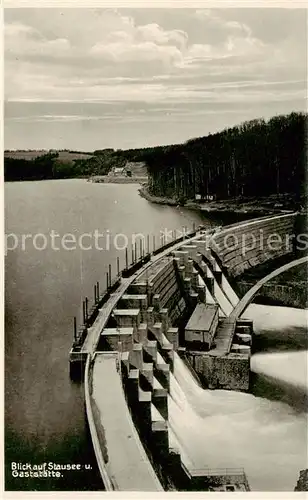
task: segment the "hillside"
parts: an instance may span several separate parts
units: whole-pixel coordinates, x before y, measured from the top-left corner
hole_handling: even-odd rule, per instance
[[[288,205],[293,208],[304,203],[305,192],[307,137],[306,139],[307,113],[292,113],[288,115],[276,116],[267,121],[260,119],[250,121],[214,134],[189,140],[180,144],[124,150],[102,149],[92,153],[73,151],[23,151],[5,152],[4,157],[5,181],[104,176],[115,169],[123,167],[128,164],[146,166],[148,177],[148,186],[143,189],[143,195],[154,201],[173,204],[216,203],[220,201],[225,204],[232,200],[231,205],[242,199],[247,204],[249,199],[257,200],[266,197],[278,197],[278,205],[281,198],[288,201]],[[282,197],[286,192],[288,197]]]
[[[111,169],[125,164],[126,160],[118,155],[113,149],[97,150],[92,153],[73,151],[58,151],[52,150],[48,151],[5,151],[4,156],[4,173],[5,181],[36,180],[87,177],[94,175],[107,175]]]
[[[291,198],[299,201],[305,194],[307,137],[306,139],[307,115],[303,113],[290,113],[292,114],[272,117],[267,123],[264,119],[253,120],[215,134],[190,140],[182,144],[132,150],[124,152],[126,158],[136,161],[144,161],[148,168],[149,179],[148,192],[150,196],[166,199],[181,205],[188,201],[209,202],[232,199],[256,197],[263,197],[288,193]]]
[[[59,161],[67,161],[72,162],[79,159],[80,160],[88,159],[92,157],[93,153],[88,154],[86,153],[66,151],[56,151],[52,150],[48,151],[44,150],[28,150],[24,151],[20,150],[13,151],[5,150],[4,153],[4,158],[9,158],[19,160],[33,160],[37,158],[45,155],[51,152],[52,153],[56,152],[59,156],[58,157]]]

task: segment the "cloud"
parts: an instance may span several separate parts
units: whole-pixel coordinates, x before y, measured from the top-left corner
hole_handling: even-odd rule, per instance
[[[75,24],[75,31],[71,28],[78,17],[78,13],[65,12],[60,18],[58,12],[53,13],[44,21],[37,12],[33,17],[32,22],[33,26],[29,24],[32,20],[26,16],[23,23],[15,20],[6,22],[5,41],[5,47],[6,67],[11,62],[23,66],[23,70],[31,71],[32,62],[32,73],[39,75],[44,70],[53,77],[54,72],[59,75],[66,76],[68,86],[72,75],[77,76],[79,72],[86,72],[88,77],[95,73],[112,77],[122,75],[126,77],[151,75],[168,73],[181,64],[183,60],[183,51],[188,35],[180,30],[165,30],[154,23],[136,26],[132,17],[123,15],[111,9],[97,12],[85,11],[84,16],[79,16],[79,22]],[[67,19],[72,16],[70,27],[66,31]],[[6,76],[9,81],[11,75],[9,70]],[[87,21],[93,27],[89,32]],[[50,63],[49,69],[44,63]],[[83,82],[86,86],[86,77]],[[58,24],[54,23],[56,17]]]
[[[151,41],[158,44],[172,44],[178,47],[182,50],[186,47],[188,41],[188,37],[187,33],[181,30],[163,30],[159,25],[155,23],[145,25],[136,27],[136,37],[139,38],[139,36],[142,40]]]
[[[165,71],[181,63],[183,59],[183,51],[187,43],[188,35],[184,31],[178,30],[164,30],[158,24],[152,23],[140,26],[136,26],[133,19],[127,16],[122,16],[115,12],[122,29],[106,33],[106,35],[101,35],[99,41],[91,47],[89,54],[103,61],[110,61],[122,66],[127,63],[136,62],[142,64],[151,64],[154,62],[161,63],[160,69]],[[154,74],[158,67],[153,67]]]
[[[247,25],[243,23],[235,21],[225,20],[215,11],[207,9],[197,9],[193,15],[196,20],[202,23],[209,39],[214,43],[219,43],[224,41],[227,36],[232,36],[236,37],[245,38],[252,37],[252,32],[251,28]]]
[[[65,38],[56,38],[49,40],[41,33],[32,27],[21,23],[13,23],[5,26],[4,34],[5,50],[8,57],[14,57],[18,56],[18,59],[34,56],[56,58],[65,57],[70,51],[70,42]]]
[[[133,40],[128,43],[128,39],[123,37],[122,41],[111,43],[100,42],[91,48],[90,55],[93,55],[102,61],[106,60],[121,64],[133,62],[146,63],[151,63],[154,61],[159,61],[165,65],[173,65],[182,60],[181,52],[174,46],[167,45],[165,46],[158,45],[151,41],[146,41],[139,43],[135,43]]]
[[[188,63],[196,64],[196,60],[201,61],[206,61],[230,58],[240,58],[246,59],[262,55],[266,56],[266,46],[261,40],[253,36],[251,28],[245,24],[235,21],[225,20],[213,11],[208,9],[199,9],[194,12],[193,17],[202,24],[208,44],[194,44],[190,46],[186,59]]]
[[[225,11],[201,10],[187,10],[185,14],[175,12],[165,23],[143,13],[142,21],[137,22],[133,15],[110,9],[76,9],[50,10],[47,17],[44,9],[17,9],[6,14],[5,41],[5,91],[7,100],[35,102],[110,103],[114,105],[120,102],[143,103],[146,110],[152,105],[157,104],[163,109],[178,107],[178,113],[173,112],[169,116],[189,116],[194,105],[194,113],[190,115],[189,121],[193,121],[195,116],[218,113],[235,113],[237,108],[245,110],[250,107],[275,106],[281,110],[280,103],[297,103],[303,100],[306,92],[305,75],[303,69],[303,49],[293,28],[287,36],[279,40],[279,44],[271,43],[262,38],[260,28],[257,37],[252,22],[245,22],[244,14],[238,18],[226,18]],[[41,113],[36,120],[47,122],[70,122],[70,114],[57,112],[53,119],[50,114]],[[77,117],[71,117],[71,121],[83,121],[83,116],[80,112]],[[119,115],[112,116],[106,113],[112,121],[120,120]],[[89,120],[99,122],[104,118],[94,118]],[[187,113],[184,108],[187,103],[190,107]],[[142,115],[138,115],[137,122],[142,121]]]

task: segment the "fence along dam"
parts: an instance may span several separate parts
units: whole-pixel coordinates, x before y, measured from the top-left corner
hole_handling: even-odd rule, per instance
[[[306,257],[292,259],[293,249],[290,243],[274,247],[266,243],[271,234],[279,235],[283,243],[294,230],[297,214],[287,214],[260,218],[226,227],[207,230],[194,229],[183,238],[175,239],[149,254],[140,247],[140,258],[129,265],[126,257],[126,267],[113,278],[109,272],[106,292],[102,295],[95,284],[95,304],[90,308],[87,300],[83,303],[84,323],[78,332],[75,324],[75,339],[70,354],[70,377],[84,377],[86,413],[99,470],[106,490],[131,491],[245,491],[260,489],[260,476],[269,489],[293,489],[300,469],[305,467],[305,445],[302,438],[306,424],[305,413],[296,413],[286,403],[274,402],[270,409],[268,401],[251,393],[252,376],[261,371],[260,354],[254,355],[255,328],[250,303],[259,287],[240,298],[235,290],[236,281],[246,269],[289,255],[289,262],[275,274],[308,261]],[[292,459],[275,468],[275,454],[284,454],[279,445],[267,459],[264,454],[271,432],[281,433],[281,440],[289,440]],[[225,245],[229,236],[237,241],[236,245]],[[276,411],[281,413],[284,425],[277,421]],[[262,454],[262,472],[256,458]],[[285,430],[292,427],[294,431],[291,438]],[[262,427],[263,435],[258,430],[262,421],[267,423]],[[305,322],[300,325],[306,338]],[[230,418],[230,413],[236,413],[235,421]],[[276,474],[276,483],[270,477]]]

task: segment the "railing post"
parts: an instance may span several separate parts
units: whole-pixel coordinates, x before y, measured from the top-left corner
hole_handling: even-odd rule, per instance
[[[94,304],[98,303],[97,302],[97,296],[96,287],[96,283],[94,286]]]
[[[149,255],[150,251],[150,237],[148,233],[147,238],[147,252]]]
[[[106,290],[110,289],[109,288],[109,276],[107,271],[106,273]]]
[[[75,315],[74,320],[74,341],[78,340],[77,339],[77,319]]]
[[[109,264],[109,285],[111,289],[112,275],[112,271],[111,264]]]
[[[84,300],[82,304],[83,306],[83,324],[87,323],[86,322],[86,313],[85,302]]]
[[[99,281],[97,281],[97,293],[98,303],[100,299],[100,292]]]
[[[117,276],[119,276],[120,272],[120,260],[118,256],[117,258]]]
[[[126,269],[128,269],[128,250],[126,246],[125,251],[125,255],[126,265]]]
[[[86,296],[85,301],[85,307],[86,321],[87,323],[88,317],[88,299]]]

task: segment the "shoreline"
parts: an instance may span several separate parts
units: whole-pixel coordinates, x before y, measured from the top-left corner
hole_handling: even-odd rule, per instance
[[[92,176],[88,178],[88,182],[99,183],[103,183],[124,184],[139,184],[141,185],[147,181],[147,177],[142,177],[134,176],[130,177],[126,176],[112,176],[107,175],[103,176]]]
[[[215,201],[200,203],[192,201],[187,201],[186,203],[182,204],[171,198],[155,196],[150,194],[145,186],[143,186],[138,190],[140,196],[153,203],[174,206],[181,206],[181,207],[195,210],[199,210],[203,212],[229,212],[241,214],[248,214],[265,215],[281,213],[290,213],[296,211],[296,208],[284,208],[283,205],[278,207],[272,206],[269,205],[268,198],[264,198],[264,202],[268,205],[262,205],[262,200],[247,200],[240,201],[237,199],[231,198],[227,200]],[[301,213],[306,213],[304,208],[300,212]],[[276,204],[274,200],[272,204]]]

